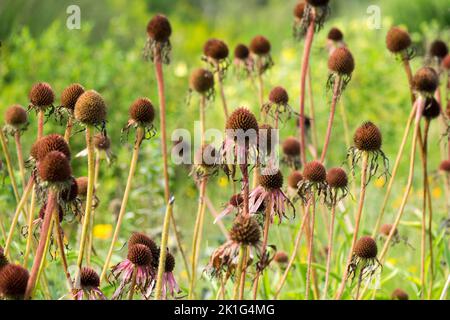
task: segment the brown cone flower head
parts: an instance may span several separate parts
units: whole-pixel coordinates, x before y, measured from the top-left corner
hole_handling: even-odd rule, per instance
[[[430,54],[432,57],[436,57],[440,59],[441,59],[445,58],[448,53],[448,48],[445,42],[441,40],[436,40],[431,44],[430,49]]]
[[[65,108],[71,112],[73,112],[75,108],[75,105],[78,99],[85,91],[84,87],[77,83],[74,83],[64,89],[61,95],[61,106]]]
[[[81,95],[78,99],[75,105],[74,114],[76,119],[82,123],[88,125],[98,125],[103,123],[106,119],[106,106],[105,102],[100,94],[93,90],[88,90]]]
[[[39,163],[38,168],[38,172],[41,179],[48,182],[53,183],[65,182],[70,181],[72,173],[70,163],[66,156],[62,153],[58,151],[52,151],[46,155],[44,159]]]
[[[230,239],[240,244],[256,246],[259,244],[261,236],[261,230],[259,224],[255,218],[251,217],[238,216],[234,222],[232,228],[230,232]]]
[[[362,124],[356,131],[353,138],[354,142],[356,148],[363,151],[376,151],[381,149],[382,141],[382,136],[380,131],[377,126],[369,121]]]
[[[368,236],[363,236],[365,237],[362,237],[356,242],[354,252],[359,258],[364,259],[372,259],[376,258],[378,251],[376,243],[374,239]]]
[[[175,267],[175,259],[173,255],[169,252],[168,251],[166,255],[165,268],[165,272],[173,272],[173,271]]]
[[[285,105],[288,103],[289,97],[287,92],[283,87],[279,86],[277,86],[270,91],[269,95],[269,99],[272,103],[280,105]]]
[[[355,64],[353,56],[349,50],[345,47],[340,47],[335,49],[329,58],[328,63],[328,67],[331,71],[341,75],[350,75],[353,71],[355,67]]]
[[[154,107],[151,101],[147,98],[143,97],[144,98],[139,98],[135,100],[132,104],[129,109],[129,114],[131,119],[140,124],[150,124],[154,121],[155,113]]]
[[[289,257],[287,253],[283,251],[277,251],[274,257],[274,261],[280,264],[287,264],[289,260]]]
[[[205,94],[209,91],[213,89],[214,85],[214,75],[209,70],[201,68],[199,68],[194,70],[191,74],[189,83],[190,83],[191,90],[192,89],[197,92],[201,94]]]
[[[441,111],[440,105],[438,101],[433,97],[428,97],[426,100],[425,104],[425,108],[423,110],[422,115],[429,120],[435,119],[436,118],[440,115]]]
[[[311,161],[313,162],[306,163],[304,168],[303,171],[303,177],[307,180],[313,182],[318,182],[316,183],[324,182],[326,179],[326,170],[324,166],[318,161]]]
[[[281,189],[283,185],[283,176],[280,170],[279,170],[275,173],[266,175],[262,174],[258,177],[258,181],[261,186],[268,190],[270,190]]]
[[[229,53],[229,50],[227,45],[222,40],[216,39],[212,38],[214,39],[209,39],[205,44],[203,48],[203,52],[205,56],[211,58],[215,60],[222,60],[227,58]]]
[[[87,195],[88,182],[88,178],[86,177],[80,177],[76,179],[76,180],[78,191],[78,195],[82,197],[86,197]]]
[[[399,288],[397,288],[392,292],[391,299],[394,300],[409,300],[409,295],[403,290]]]
[[[287,137],[285,141],[283,142],[282,147],[283,153],[287,156],[293,157],[301,155],[300,154],[300,143],[298,139],[292,136],[291,137]]]
[[[232,195],[229,201],[229,205],[230,204],[234,207],[238,207],[242,205],[243,203],[243,198],[241,194],[239,193],[237,194]]]
[[[245,132],[252,129],[257,133],[259,129],[257,120],[253,113],[249,110],[243,107],[240,107],[233,112],[228,119],[226,125],[226,129],[238,130],[239,128]]]
[[[153,17],[149,22],[147,26],[147,32],[149,37],[154,40],[158,42],[164,42],[168,41],[168,40],[171,35],[172,31],[170,23],[166,16],[159,14]]]
[[[83,267],[81,270],[80,277],[80,283],[82,288],[88,288],[86,289],[92,288],[96,288],[100,286],[100,280],[99,276],[96,271],[91,268],[87,267]]]
[[[384,235],[385,236],[389,236],[390,233],[393,227],[393,225],[391,224],[383,224],[380,228],[380,234]],[[398,234],[398,230],[396,229],[394,232],[394,236]]]
[[[393,53],[398,53],[410,47],[411,43],[411,39],[409,33],[402,29],[398,27],[392,27],[388,32],[386,38],[386,43],[388,50],[392,52]]]
[[[348,184],[348,178],[346,172],[342,168],[338,167],[334,168],[331,168],[327,173],[326,180],[328,184],[331,188],[346,188]]]
[[[433,95],[439,84],[439,76],[433,68],[429,67],[421,67],[416,73],[413,78],[413,87],[416,91],[428,93]]]
[[[10,107],[6,110],[5,115],[5,121],[7,125],[18,128],[25,126],[28,122],[28,116],[26,110],[21,106],[17,104]]]
[[[19,265],[9,264],[1,269],[0,276],[0,294],[10,299],[23,299],[26,290],[29,277],[29,274],[27,270]]]
[[[33,144],[31,149],[30,154],[36,161],[42,161],[47,154],[53,151],[58,151],[62,153],[69,159],[71,158],[71,154],[69,146],[65,140],[61,135],[57,134],[50,134],[39,139]]]
[[[332,41],[339,42],[343,40],[343,34],[340,29],[334,27],[330,29],[328,33],[327,38]]]
[[[293,171],[292,171],[290,175],[288,177],[288,186],[294,189],[297,189],[298,187],[298,183],[303,180],[303,176],[301,172],[297,170]]]
[[[149,237],[143,233],[139,232],[133,232],[128,241],[128,246],[129,248],[137,244],[145,245],[145,246],[149,248],[153,256],[157,255],[159,250],[155,242]]]
[[[99,134],[94,135],[93,139],[94,147],[99,150],[107,150],[109,149],[111,145],[111,141],[110,138],[102,133],[97,133]]]
[[[261,35],[258,35],[253,38],[251,42],[249,47],[251,52],[255,54],[256,55],[266,55],[270,52],[271,48],[271,45],[267,38]]]
[[[127,257],[129,261],[131,261],[134,265],[139,266],[147,266],[151,264],[152,262],[152,254],[150,249],[146,246],[142,244],[136,244],[128,248],[128,253]]]
[[[39,83],[34,84],[29,94],[29,98],[32,106],[33,106],[40,109],[44,109],[49,106],[53,105],[54,99],[54,93],[52,87],[47,83],[43,82],[39,82]]]
[[[249,50],[247,46],[243,44],[238,44],[235,48],[234,52],[234,56],[236,59],[243,60],[247,59],[249,56]]]

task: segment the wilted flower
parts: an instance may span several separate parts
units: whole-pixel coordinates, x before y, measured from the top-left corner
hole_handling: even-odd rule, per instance
[[[241,193],[239,193],[237,194],[232,195],[230,199],[225,206],[224,210],[215,218],[214,223],[215,223],[220,220],[225,216],[233,212],[235,210],[238,216],[241,212],[243,204],[243,198]]]
[[[100,279],[97,273],[92,268],[86,267],[82,267],[80,275],[80,284],[81,288],[76,290],[74,294],[74,300],[83,300],[85,299],[90,300],[106,300],[106,298],[102,292],[99,288],[100,284]]]

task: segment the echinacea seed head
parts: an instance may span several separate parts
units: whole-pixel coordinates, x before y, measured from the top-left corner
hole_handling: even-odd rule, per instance
[[[88,90],[83,93],[78,99],[75,105],[74,114],[76,119],[80,122],[87,125],[95,125],[102,124],[106,119],[106,106],[105,102],[100,94],[93,90]]]
[[[326,170],[324,166],[318,161],[313,161],[306,163],[304,168],[303,171],[303,178],[309,181],[318,183],[327,181],[326,180]]]
[[[88,182],[88,177],[80,177],[76,179],[76,182],[78,190],[78,195],[81,197],[85,197],[87,196]]]
[[[129,115],[131,119],[141,124],[149,124],[153,122],[155,116],[155,112],[154,107],[149,98],[142,97],[135,100],[132,104],[129,109]]]
[[[391,224],[383,224],[380,228],[380,234],[384,235],[385,236],[389,236],[390,233],[393,227],[393,225]],[[399,230],[395,229],[394,233],[394,237],[396,235],[398,235],[398,231]]]
[[[93,139],[94,147],[98,150],[107,150],[109,149],[111,145],[111,141],[109,137],[106,135],[102,133],[97,133],[99,134],[94,135]]]
[[[328,33],[327,38],[332,41],[338,42],[343,40],[343,34],[340,29],[334,27],[330,29]]]
[[[74,111],[75,105],[78,99],[85,91],[84,87],[78,83],[74,83],[65,88],[62,93],[60,98],[61,102],[61,106],[72,112]]]
[[[44,219],[46,213],[47,203],[44,203],[41,207],[39,211],[38,217],[42,220]],[[60,205],[58,204],[57,206],[59,222],[62,222],[64,217],[64,211]]]
[[[281,105],[285,105],[288,103],[289,97],[287,92],[283,87],[279,86],[277,86],[272,89],[269,94],[269,98],[270,102]]]
[[[157,14],[150,20],[147,26],[147,33],[149,37],[155,41],[160,42],[166,42],[169,38],[171,36],[172,30],[171,25],[169,21],[166,16],[159,14]]]
[[[87,289],[92,288],[96,288],[100,286],[100,280],[99,276],[96,271],[91,268],[87,267],[83,267],[81,270],[80,275],[80,281],[81,287]]]
[[[433,97],[427,97],[425,104],[425,108],[423,110],[422,115],[429,120],[437,118],[440,115],[441,111],[440,105],[438,101]]]
[[[448,53],[448,48],[445,42],[441,40],[436,40],[434,41],[433,41],[430,47],[430,54],[432,57],[436,57],[440,59],[441,59],[445,58]]]
[[[443,171],[447,173],[450,173],[450,160],[444,160],[440,163],[439,170]]]
[[[259,244],[261,236],[261,229],[256,219],[252,217],[244,216],[238,216],[234,222],[232,228],[230,232],[230,239],[240,244],[256,246]]]
[[[241,129],[245,132],[253,129],[257,133],[259,129],[258,123],[253,113],[249,110],[243,107],[240,107],[235,110],[229,117],[226,123],[226,129],[237,130]]]
[[[260,55],[259,56],[268,54],[269,53],[271,49],[271,45],[268,39],[261,35],[257,35],[259,36],[256,36],[252,39],[249,47],[250,51],[256,55]]]
[[[326,180],[328,184],[331,188],[346,188],[348,184],[348,178],[346,172],[342,168],[338,167],[334,168],[332,168],[328,170],[326,178]]]
[[[52,183],[65,182],[69,181],[71,178],[72,172],[69,160],[67,158],[62,152],[57,151],[53,151],[48,153],[43,160],[39,162],[38,171],[40,178],[44,181]]]
[[[288,263],[289,259],[289,257],[287,253],[283,251],[277,251],[273,258],[275,262],[276,262],[283,265]]]
[[[376,243],[374,239],[368,236],[363,236],[365,237],[362,237],[356,242],[354,252],[359,258],[364,259],[372,259],[376,258],[378,251]]]
[[[341,75],[350,75],[353,71],[355,67],[355,64],[353,56],[348,48],[344,47],[336,48],[330,56],[328,62],[328,67],[331,71]]]
[[[155,242],[149,237],[143,233],[139,232],[133,232],[128,241],[128,246],[129,248],[137,244],[139,244],[147,246],[150,250],[154,258],[157,254],[159,249]]]
[[[258,180],[259,184],[267,190],[272,190],[281,189],[283,185],[283,176],[280,170],[278,170],[278,171],[272,174],[266,174],[268,175],[263,174],[259,175]]]
[[[443,68],[447,70],[450,70],[450,54],[447,54],[443,60],[442,63]]]
[[[232,206],[237,208],[243,204],[243,198],[241,193],[237,193],[239,194],[235,194],[230,197],[229,204],[233,205]]]
[[[214,75],[209,70],[201,68],[199,68],[194,70],[191,74],[189,83],[190,83],[191,90],[192,89],[197,92],[201,94],[205,94],[206,93],[214,87]]]
[[[305,2],[301,1],[299,1],[295,6],[293,12],[295,17],[299,19],[303,19],[304,11],[306,6]]]
[[[398,27],[392,27],[388,32],[386,36],[386,45],[389,51],[393,53],[398,53],[410,47],[410,46],[412,42],[410,36],[408,32]]]
[[[283,153],[287,156],[293,157],[301,155],[300,154],[301,149],[300,147],[300,143],[298,139],[292,136],[290,136],[285,139],[282,145],[282,149]]]
[[[399,288],[397,288],[392,292],[391,297],[391,299],[394,300],[409,300],[409,295],[403,290]]]
[[[32,145],[31,149],[30,154],[36,161],[40,161],[49,153],[53,151],[58,151],[62,153],[69,159],[71,158],[71,154],[69,146],[65,140],[64,137],[58,134],[50,134],[39,139]]]
[[[418,70],[414,76],[412,81],[414,89],[419,92],[425,92],[431,94],[433,94],[437,88],[439,84],[439,76],[433,68],[429,67],[423,67]]]
[[[211,167],[215,165],[216,163],[217,151],[213,145],[209,144],[205,144],[200,147],[196,152],[194,156],[194,164],[206,167]]]
[[[21,127],[27,124],[28,122],[28,115],[25,109],[21,106],[17,104],[12,106],[11,106],[6,110],[5,115],[5,123],[13,127]]]
[[[315,7],[318,7],[327,6],[329,2],[329,0],[306,0],[307,3]]]
[[[33,106],[39,109],[44,109],[47,107],[52,105],[54,101],[54,92],[50,84],[44,82],[40,82],[35,84],[34,84],[30,91],[29,96],[30,101],[32,106]]]
[[[215,60],[222,60],[227,58],[229,53],[229,51],[228,47],[225,42],[221,40],[212,38],[214,39],[209,39],[205,44],[203,48],[203,51],[204,55]]]
[[[29,273],[26,269],[19,265],[9,264],[2,268],[0,275],[0,294],[10,299],[23,299],[26,290],[29,277]]]
[[[301,172],[297,170],[293,171],[292,171],[288,177],[288,186],[294,189],[297,189],[299,182],[303,180],[303,176]]]
[[[367,151],[375,151],[380,150],[382,143],[382,137],[381,133],[379,129],[376,125],[369,121],[365,122],[356,130],[353,138],[355,146],[358,150]]]
[[[173,271],[175,267],[175,259],[173,255],[169,252],[167,252],[166,255],[165,268],[165,272],[173,272]]]
[[[142,244],[136,244],[128,248],[128,253],[127,257],[129,261],[131,261],[134,265],[139,266],[147,266],[151,264],[152,262],[152,254],[150,249],[146,246]]]
[[[234,50],[234,56],[236,59],[243,60],[247,59],[249,55],[249,50],[247,46],[243,44],[237,44]]]

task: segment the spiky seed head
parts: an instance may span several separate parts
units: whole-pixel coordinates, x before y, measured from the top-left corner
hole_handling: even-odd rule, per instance
[[[356,148],[363,151],[375,151],[380,150],[382,143],[382,135],[379,129],[376,125],[369,121],[362,124],[355,132],[353,139]]]
[[[97,125],[103,123],[106,119],[106,106],[105,102],[100,94],[93,90],[88,90],[83,93],[78,99],[75,105],[74,114],[76,119],[82,123],[88,125]]]
[[[437,40],[433,41],[430,47],[430,54],[432,57],[436,57],[440,59],[443,59],[448,53],[448,48],[445,42],[441,40]]]
[[[408,32],[398,27],[392,27],[388,32],[386,36],[386,45],[389,51],[393,53],[398,53],[406,49],[410,46],[412,42],[410,36]]]
[[[97,133],[99,134],[94,135],[93,139],[94,147],[98,150],[107,150],[109,149],[111,145],[111,141],[109,137],[106,135],[102,133]]]
[[[440,164],[439,169],[442,171],[449,173],[450,171],[450,160],[443,160]]]
[[[288,177],[288,186],[294,189],[297,189],[298,185],[299,182],[303,180],[303,176],[301,172],[297,170],[293,171],[292,171]]]
[[[289,259],[289,257],[287,253],[283,251],[277,251],[274,257],[274,261],[280,264],[284,264],[288,263]]]
[[[69,160],[67,158],[62,152],[57,151],[53,151],[48,153],[43,160],[39,162],[38,169],[39,176],[43,180],[51,183],[66,182],[71,179],[72,172]]]
[[[343,40],[344,35],[343,34],[339,28],[334,27],[330,29],[328,33],[327,38],[332,41],[338,42]]]
[[[128,246],[129,248],[137,244],[139,244],[147,246],[150,250],[154,258],[158,252],[158,247],[154,241],[149,237],[143,233],[139,232],[133,232],[128,241]]]
[[[272,148],[272,126],[268,124],[263,124],[259,126],[258,135],[258,139],[259,146],[265,146],[267,153],[270,153]]]
[[[203,48],[203,51],[204,55],[215,60],[220,60],[225,59],[228,57],[229,51],[228,47],[224,41],[217,39],[213,38],[208,40],[205,44]]]
[[[279,86],[277,86],[272,89],[269,94],[269,101],[273,103],[281,105],[285,105],[288,103],[289,99],[288,93],[287,92],[283,87]]]
[[[3,248],[0,245],[0,271],[1,273],[1,269],[6,266],[9,262],[6,256],[5,256]]]
[[[205,144],[200,147],[196,152],[194,156],[194,163],[201,166],[208,167],[214,166],[216,163],[217,151],[214,146],[209,144]]]
[[[391,299],[394,300],[409,300],[409,295],[403,290],[399,288],[397,288],[392,292]]]
[[[328,184],[331,188],[346,188],[348,184],[348,178],[346,172],[342,168],[338,167],[334,168],[331,168],[327,173],[326,180]]]
[[[344,47],[336,48],[330,56],[328,62],[328,68],[332,71],[337,73],[341,75],[350,75],[353,71],[355,67],[355,64],[353,56],[348,48]]]
[[[437,88],[439,84],[439,76],[433,68],[429,67],[421,67],[416,73],[413,78],[413,87],[416,91],[430,93],[428,94],[433,94]]]
[[[300,143],[298,139],[292,136],[290,136],[285,139],[282,145],[282,148],[283,152],[286,156],[295,157],[300,155]]]
[[[243,60],[247,59],[249,55],[249,50],[247,46],[243,44],[237,44],[234,50],[234,56],[236,59]]]
[[[204,94],[210,90],[214,87],[214,75],[209,70],[201,68],[196,68],[191,74],[189,83],[190,83],[191,90],[192,89],[201,94]]]
[[[243,107],[240,107],[235,110],[229,117],[226,123],[226,129],[237,130],[241,129],[245,132],[252,129],[257,133],[259,129],[258,123],[253,113],[249,110]]]
[[[169,38],[171,36],[172,30],[171,25],[169,21],[166,16],[159,14],[157,14],[150,20],[147,26],[147,33],[149,37],[155,41],[160,42],[166,42]]]
[[[380,228],[380,234],[387,236],[389,235],[393,227],[393,225],[391,224],[383,224]],[[398,231],[399,230],[395,229],[394,233],[394,237],[396,235],[398,235]]]
[[[440,115],[441,111],[440,105],[438,101],[433,97],[428,97],[426,100],[425,104],[425,108],[423,110],[422,115],[429,120],[437,118]]]
[[[31,89],[29,94],[29,98],[32,105],[33,106],[41,109],[49,106],[53,104],[54,100],[54,92],[50,84],[44,82],[41,82],[34,84]]]
[[[19,265],[9,264],[2,268],[0,275],[0,294],[10,299],[23,299],[26,290],[29,277],[29,273],[26,269]]]
[[[238,207],[242,205],[243,203],[243,198],[241,193],[236,194],[232,195],[229,201],[229,205],[230,204],[234,207]]]
[[[46,213],[47,203],[44,203],[41,207],[38,215],[39,219],[43,220],[45,216]],[[60,205],[58,204],[57,206],[59,222],[63,221],[64,217],[64,211]]]
[[[261,35],[259,35],[254,37],[251,41],[249,48],[251,52],[257,55],[265,55],[269,53],[271,49],[271,45],[268,39]]]
[[[313,161],[306,163],[304,168],[303,171],[303,178],[309,181],[318,183],[327,181],[326,180],[326,170],[324,166],[318,161]]]
[[[71,154],[69,146],[65,140],[61,135],[57,134],[50,134],[39,139],[32,145],[31,149],[30,154],[36,161],[40,161],[49,153],[53,151],[58,151],[62,153],[69,159],[71,158]]]
[[[169,252],[167,252],[166,255],[165,268],[165,272],[173,272],[173,271],[175,267],[175,259],[173,255]]]
[[[231,230],[230,231],[230,239],[240,244],[256,246],[259,244],[261,236],[261,230],[259,225],[256,219],[252,217],[244,216],[238,216],[234,222]]]
[[[442,63],[443,68],[447,70],[450,70],[450,54],[447,54],[443,60]]]
[[[152,254],[150,249],[146,246],[142,244],[136,244],[128,248],[128,253],[127,257],[129,261],[131,261],[134,265],[139,266],[147,266],[151,264],[152,262]]]
[[[329,2],[329,0],[306,0],[307,3],[315,7],[320,7],[327,6]]]
[[[86,197],[87,196],[88,182],[88,177],[80,177],[76,179],[76,182],[78,190],[78,195],[82,197]]]
[[[294,17],[299,18],[297,19],[301,19],[303,18],[304,12],[306,6],[305,2],[301,1],[299,1],[295,6],[293,11]]]
[[[74,201],[78,195],[78,185],[75,178],[71,176],[70,181],[71,179],[70,185],[69,187],[61,191],[60,196],[63,201],[68,202]]]
[[[84,267],[81,269],[80,276],[80,281],[81,287],[87,289],[94,288],[98,288],[100,285],[100,280],[99,276],[96,271],[89,267]]]
[[[154,107],[152,103],[149,98],[142,97],[135,100],[131,105],[129,109],[129,114],[131,119],[139,123],[144,124],[149,124],[153,122],[155,116],[155,112]]]
[[[11,106],[6,110],[5,115],[5,123],[13,127],[20,127],[26,125],[28,122],[28,115],[25,109],[21,106],[17,104]]]
[[[368,236],[363,236],[365,237],[362,237],[356,242],[354,252],[359,258],[364,259],[371,259],[376,258],[378,251],[376,243],[374,239]]]
[[[263,174],[259,175],[258,180],[259,184],[263,187],[268,190],[272,190],[281,189],[283,185],[283,176],[280,170],[272,174],[263,175],[265,174]]]
[[[60,98],[62,107],[63,107],[72,112],[74,111],[75,105],[78,99],[85,91],[84,87],[78,83],[74,83],[65,88],[62,93]]]

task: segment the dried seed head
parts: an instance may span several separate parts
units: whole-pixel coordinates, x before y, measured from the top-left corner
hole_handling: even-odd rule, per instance
[[[26,110],[21,106],[17,104],[12,106],[11,106],[6,110],[5,115],[5,120],[6,124],[15,127],[20,127],[26,125],[28,122],[28,116]]]
[[[341,75],[350,75],[353,71],[355,67],[353,56],[349,50],[345,47],[336,48],[330,56],[328,62],[328,68],[332,71],[337,73]]]
[[[368,236],[363,236],[365,237],[362,237],[356,242],[354,252],[359,258],[366,259],[371,259],[376,258],[378,250],[377,247],[376,243],[374,239]]]
[[[252,129],[258,132],[259,128],[256,118],[252,112],[244,107],[238,108],[231,114],[226,123],[226,129],[236,130],[240,129],[245,132]]]
[[[229,205],[230,204],[234,207],[238,207],[242,205],[243,203],[243,198],[241,194],[239,193],[237,194],[232,195],[229,201]]]
[[[283,87],[279,86],[278,86],[272,89],[269,94],[269,100],[273,103],[281,105],[285,105],[288,103],[289,97],[287,92]]]
[[[98,288],[100,285],[100,280],[99,276],[96,271],[91,268],[87,267],[83,267],[81,270],[80,275],[80,281],[81,287],[87,289],[94,288]]]
[[[247,46],[243,44],[238,44],[235,48],[234,52],[234,56],[236,59],[243,60],[247,59],[249,55],[249,50]]]
[[[70,178],[71,182],[69,187],[61,191],[60,196],[63,201],[68,202],[74,201],[78,195],[78,185],[76,179],[73,177]]]
[[[134,265],[139,266],[147,266],[151,264],[152,262],[152,254],[150,249],[146,246],[142,244],[136,244],[128,248],[128,253],[127,257],[129,261],[131,261]]]
[[[173,271],[175,267],[175,259],[173,255],[169,252],[167,252],[166,255],[165,268],[165,272],[173,272]]]
[[[440,164],[439,169],[442,171],[449,173],[450,171],[450,160],[443,160]]]
[[[380,131],[377,126],[372,123],[373,122],[368,121],[363,123],[356,131],[353,138],[355,146],[357,149],[365,151],[373,151],[380,150],[382,143],[382,136]]]
[[[391,224],[383,224],[380,228],[380,234],[387,236],[389,235],[393,227],[393,225]],[[398,231],[399,230],[395,229],[394,233],[394,237],[396,235],[398,235]]]
[[[147,98],[143,97],[135,100],[132,104],[129,109],[129,114],[131,119],[141,124],[149,124],[153,122],[155,115],[155,111],[152,102]]]
[[[215,60],[220,60],[224,59],[228,57],[229,51],[228,47],[225,42],[221,40],[212,38],[214,39],[209,39],[205,44],[203,48],[203,51],[204,55]]]
[[[207,144],[206,145],[202,145],[197,151],[194,156],[194,163],[201,166],[208,167],[214,166],[216,163],[217,151],[213,145]]]
[[[429,67],[421,67],[416,73],[413,78],[413,87],[416,91],[430,93],[428,94],[433,94],[437,88],[439,84],[439,76],[433,68]]]
[[[99,150],[107,150],[109,149],[111,145],[111,141],[109,137],[102,133],[97,133],[99,134],[94,135],[93,139],[94,147]]]
[[[294,189],[297,189],[298,185],[299,182],[303,180],[303,176],[301,172],[296,170],[297,171],[292,171],[290,175],[288,177],[288,186]]]
[[[78,99],[75,105],[74,114],[77,120],[84,124],[91,125],[97,125],[103,123],[106,119],[106,105],[101,95],[93,90],[88,90],[83,93]]]
[[[245,216],[238,216],[234,222],[232,228],[230,232],[230,239],[240,244],[256,246],[258,245],[261,237],[261,230],[259,225],[256,219],[252,217]]]
[[[157,256],[159,251],[158,247],[154,241],[149,237],[143,233],[139,232],[133,232],[128,241],[128,246],[129,248],[137,244],[145,245],[145,246],[149,248],[151,252],[153,257]]]
[[[304,179],[314,182],[325,182],[326,178],[326,170],[324,166],[318,161],[311,161],[313,162],[306,163],[304,168],[303,171],[303,175]]]
[[[159,14],[157,14],[150,20],[147,26],[147,32],[149,37],[154,40],[158,42],[166,42],[169,38],[171,35],[172,31],[170,23],[166,16]]]
[[[1,269],[0,276],[0,294],[8,298],[13,299],[23,299],[26,290],[29,277],[29,274],[27,270],[19,265],[9,264]]]
[[[87,196],[88,182],[88,177],[80,177],[76,179],[76,180],[78,191],[78,195],[82,197],[86,197]]]
[[[3,248],[0,245],[0,271],[1,273],[1,269],[6,266],[9,262],[6,256],[5,256]]]
[[[306,0],[307,3],[315,7],[318,7],[327,6],[329,2],[329,0]]]
[[[330,29],[327,36],[328,39],[337,42],[342,41],[344,36],[340,29],[334,27]]]
[[[326,180],[328,184],[331,188],[346,188],[348,184],[348,178],[346,173],[342,168],[338,167],[334,168],[331,168],[327,173]]]
[[[440,114],[441,110],[439,102],[433,97],[427,97],[425,104],[425,108],[423,110],[422,115],[429,120],[437,118]]]
[[[67,158],[62,152],[56,151],[52,151],[46,155],[44,159],[40,161],[38,167],[38,172],[40,177],[43,181],[52,182],[50,183],[66,182],[71,179],[72,172],[69,160]]]
[[[408,48],[411,44],[411,40],[410,36],[408,32],[398,27],[392,27],[388,32],[386,36],[386,43],[388,50],[394,53],[398,53]]]
[[[430,54],[432,57],[436,57],[440,59],[443,59],[448,53],[448,48],[445,42],[441,40],[437,40],[433,41],[430,47]]]
[[[407,293],[403,290],[399,288],[397,288],[392,292],[391,299],[394,300],[409,300],[409,297]]]
[[[295,17],[299,19],[303,19],[304,12],[306,4],[302,1],[299,1],[294,8],[293,12]]]
[[[36,161],[40,161],[49,153],[53,151],[58,151],[62,153],[69,159],[71,158],[71,154],[69,146],[65,140],[61,135],[57,134],[50,134],[39,139],[32,145],[31,149],[30,154]]]
[[[258,183],[263,187],[268,190],[272,190],[281,189],[283,185],[283,176],[280,170],[279,169],[276,173],[267,175],[261,174],[258,178]]]
[[[274,257],[274,261],[280,264],[287,264],[289,260],[289,257],[287,253],[283,251],[277,251]]]
[[[62,93],[60,98],[62,107],[63,107],[72,112],[74,111],[75,105],[78,99],[85,91],[84,87],[77,83],[74,83],[64,89]]]
[[[214,75],[209,70],[201,68],[199,68],[194,70],[191,74],[190,79],[190,85],[191,89],[192,89],[199,93],[204,94],[206,93],[214,87]]]
[[[54,100],[54,93],[52,87],[47,83],[43,82],[39,82],[39,83],[34,84],[29,94],[29,98],[32,106],[39,108],[45,108],[53,104]]]
[[[45,216],[46,213],[47,203],[44,203],[41,207],[38,214],[39,218],[39,219],[43,220]],[[59,204],[58,206],[58,212],[59,222],[63,221],[64,216],[64,212],[61,206]]]
[[[443,60],[442,62],[442,66],[445,68],[443,69],[450,70],[450,54],[447,54]]]
[[[291,137],[287,137],[284,141],[282,145],[282,149],[284,154],[291,157],[299,156],[300,154],[300,143],[298,139],[292,136]]]
[[[269,53],[271,49],[271,45],[269,41],[264,36],[260,35],[259,35],[257,36],[256,36],[252,39],[249,47],[251,52],[257,55],[265,55]]]
[[[268,154],[269,152],[270,154],[272,147],[272,126],[268,124],[263,124],[259,126],[258,135],[258,141],[260,148],[265,147]]]

